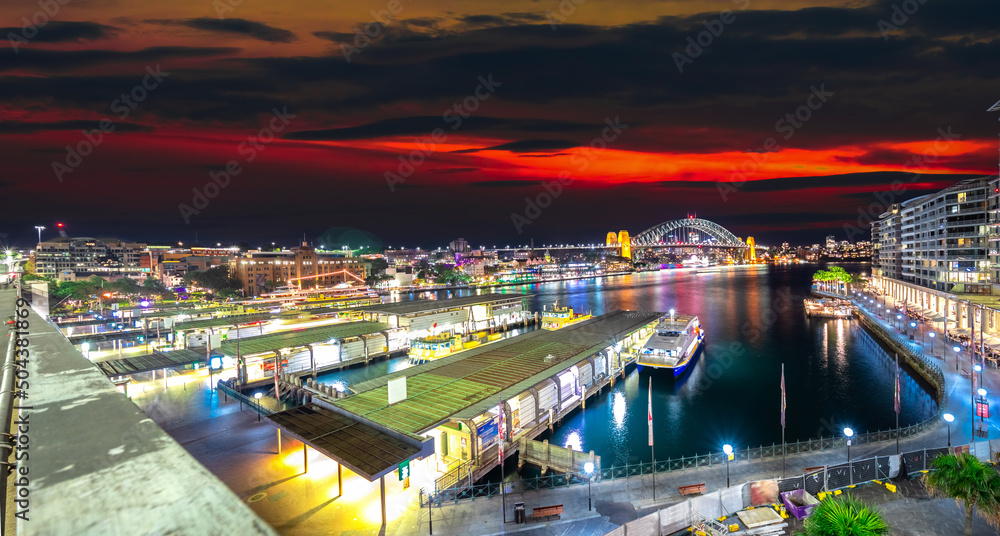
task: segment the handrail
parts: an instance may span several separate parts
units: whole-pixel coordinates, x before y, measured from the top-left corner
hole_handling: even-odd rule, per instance
[[[3,423],[3,428],[0,432],[0,450],[4,450],[0,465],[0,472],[3,476],[5,484],[4,489],[7,491],[9,458],[13,453],[15,439],[9,433],[12,425],[14,392],[14,382],[17,365],[15,358],[15,349],[22,333],[17,323],[20,317],[17,311],[22,307],[27,307],[27,303],[23,300],[21,290],[21,283],[19,279],[15,285],[16,295],[14,306],[14,316],[15,324],[8,328],[9,337],[7,349],[2,367],[3,372],[0,378],[0,417]],[[6,526],[6,499],[0,502],[0,529]]]

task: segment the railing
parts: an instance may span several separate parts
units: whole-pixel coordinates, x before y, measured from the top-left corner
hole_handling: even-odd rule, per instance
[[[821,469],[800,475],[777,480],[780,492],[803,488],[814,494],[820,491],[829,491],[876,480],[890,479],[889,466],[889,455],[866,458],[833,465],[822,465]],[[539,477],[525,478],[503,483],[507,494],[556,489],[586,484],[592,477],[594,481],[616,479],[653,474],[651,462],[608,467],[591,475],[580,472],[544,475]],[[457,503],[461,500],[489,499],[501,495],[501,483],[493,482],[470,486],[442,489],[432,493],[419,490],[420,507],[426,507],[430,504]],[[673,460],[657,461],[655,473],[659,473],[702,466],[721,465],[726,463],[722,453]],[[934,459],[949,452],[947,447],[919,449],[901,454],[907,473],[929,470]],[[757,450],[738,451],[748,458],[737,455],[736,461],[756,458]],[[845,446],[842,440],[838,440],[839,447]],[[859,442],[862,436],[856,436]],[[830,439],[829,444],[836,443]]]
[[[251,398],[233,389],[223,380],[219,380],[217,384],[217,388],[228,397],[231,397],[243,402],[250,406],[251,408],[256,407],[262,414],[270,416],[275,413],[275,411],[262,405],[259,400]]]

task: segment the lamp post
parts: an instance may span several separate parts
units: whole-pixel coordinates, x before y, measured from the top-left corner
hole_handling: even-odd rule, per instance
[[[930,354],[933,355],[933,350],[934,340],[936,336],[936,332],[930,331],[932,332],[927,333],[927,336],[931,338],[930,350]]]
[[[47,227],[43,226],[35,226],[35,227],[38,232],[38,241],[40,244],[41,240],[41,232]]]
[[[902,316],[898,314],[897,313],[896,318],[897,322],[899,322],[902,318]],[[901,327],[902,326],[897,326],[897,329],[900,329]]]
[[[852,468],[850,464],[850,454],[851,438],[854,434],[853,429],[849,427],[845,427],[843,431],[845,436],[847,439],[847,461],[850,478],[850,483],[853,484],[853,472]]]
[[[723,450],[726,455],[727,482],[727,488],[731,487],[730,486],[730,475],[729,462],[732,457],[733,449],[731,445],[727,444],[723,446]]]
[[[586,462],[584,466],[584,470],[588,477],[588,511],[592,511],[592,489],[591,487],[593,478],[594,464],[591,462]]]
[[[956,353],[956,359],[955,357],[956,367],[956,371],[960,370],[959,369],[959,354],[961,351],[961,347],[957,345],[953,347],[953,349]]]
[[[917,324],[913,321],[911,321],[910,324],[911,332],[916,329]],[[912,336],[912,333],[911,334]]]
[[[949,413],[943,413],[943,419],[947,422],[948,440],[947,446],[950,448],[951,446],[950,433],[950,425],[954,420],[954,416]]]
[[[258,422],[262,421],[261,420],[261,405],[260,400],[262,396],[262,393],[258,392],[254,394],[254,398],[255,398],[257,402],[258,416]]]

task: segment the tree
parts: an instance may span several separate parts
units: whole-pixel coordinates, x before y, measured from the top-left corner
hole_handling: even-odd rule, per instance
[[[165,285],[159,280],[148,276],[143,282],[140,292],[146,295],[159,295],[161,296],[169,292]]]
[[[995,469],[982,463],[974,456],[968,453],[940,456],[931,463],[932,470],[927,477],[926,484],[929,491],[935,496],[952,498],[965,508],[964,536],[971,536],[973,516],[978,506],[980,515],[995,527],[1000,527],[1000,476]]]
[[[880,536],[889,534],[890,528],[880,512],[865,505],[860,499],[847,495],[825,500],[818,504],[805,522],[799,536]]]
[[[127,277],[122,277],[113,283],[112,288],[117,292],[126,296],[139,294],[141,289],[135,281]]]
[[[188,272],[183,278],[184,283],[188,285],[194,284],[199,287],[204,288],[213,292],[218,292],[224,290],[236,290],[240,287],[239,282],[230,276],[229,270],[228,266],[222,265],[202,270]]]

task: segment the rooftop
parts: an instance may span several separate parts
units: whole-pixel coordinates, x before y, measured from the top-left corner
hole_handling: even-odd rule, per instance
[[[616,311],[555,331],[539,330],[454,355],[357,384],[352,388],[360,394],[336,401],[334,405],[371,421],[408,434],[419,434],[435,427],[451,418],[470,419],[496,405],[498,395],[509,399],[551,376],[610,346],[616,341],[647,325],[654,325],[663,314]],[[388,406],[388,380],[407,376],[407,400]]]
[[[403,316],[477,305],[489,304],[517,300],[531,296],[527,294],[486,293],[481,295],[458,297],[439,300],[419,299],[415,300],[358,307],[351,310],[360,311]]]
[[[221,344],[220,351],[227,356],[236,356],[238,344],[241,356],[277,351],[282,349],[306,346],[312,344],[329,342],[334,340],[350,338],[373,333],[377,333],[390,329],[387,324],[375,322],[347,322],[337,324],[262,335],[225,341]]]

